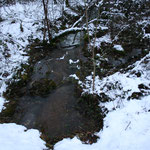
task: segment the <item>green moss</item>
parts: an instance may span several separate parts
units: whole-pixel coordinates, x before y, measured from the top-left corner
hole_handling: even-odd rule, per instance
[[[96,143],[99,138],[98,136],[93,134],[94,133],[89,132],[87,133],[80,133],[77,135],[80,139],[82,141],[86,144],[91,144]]]
[[[7,100],[11,100],[19,97],[22,97],[25,91],[22,90],[22,88],[26,86],[27,82],[23,80],[18,80],[20,81],[11,80],[13,81],[9,81],[8,84],[7,82],[8,86],[6,90],[3,94],[3,95]]]
[[[56,47],[57,45],[57,40],[51,40],[50,46],[51,45],[52,47]]]
[[[80,77],[81,75],[81,71],[79,69],[76,73],[77,77],[81,78]]]
[[[31,86],[30,90],[30,94],[33,95],[45,96],[50,93],[50,92],[56,88],[56,83],[52,80],[50,80],[45,78],[43,79],[42,79],[38,81],[34,81]]]
[[[84,38],[84,42],[88,43],[89,42],[88,39],[88,34],[87,33],[85,34],[83,40]]]
[[[46,76],[49,76],[51,73],[51,71],[47,71],[46,74]]]
[[[34,41],[36,43],[40,43],[40,41],[37,37]]]
[[[5,107],[8,109],[4,109],[2,112],[2,116],[5,117],[12,117],[15,112],[16,106],[17,106],[17,102],[16,101],[12,101],[10,102],[6,104],[5,103]]]
[[[122,57],[126,55],[126,52],[124,51],[120,51],[113,48],[112,50],[113,54],[117,56],[118,57]]]
[[[108,29],[104,30],[99,29],[97,33],[96,34],[97,39],[98,38],[104,36],[108,31]]]
[[[28,76],[25,72],[22,76],[21,74],[21,78],[23,81],[27,81],[28,80]]]
[[[103,128],[103,120],[102,117],[103,119],[105,115],[102,112],[99,106],[99,96],[95,95],[85,94],[81,96],[78,101],[78,107],[79,105],[78,109],[80,112],[81,113],[87,117],[91,119],[93,119],[99,122],[99,123],[101,122],[102,124],[101,124]]]

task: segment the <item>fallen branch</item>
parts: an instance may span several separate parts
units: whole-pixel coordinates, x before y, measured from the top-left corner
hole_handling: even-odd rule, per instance
[[[130,121],[125,129],[125,132],[127,130],[131,123],[131,121]]]
[[[72,28],[74,28],[77,24],[78,26],[78,23],[82,21],[82,20],[85,16],[85,14],[77,20],[73,25]]]
[[[54,39],[55,39],[66,34],[73,32],[77,32],[85,30],[85,27],[84,29],[82,28],[74,27],[76,28],[71,28],[67,29],[55,34],[53,38]]]

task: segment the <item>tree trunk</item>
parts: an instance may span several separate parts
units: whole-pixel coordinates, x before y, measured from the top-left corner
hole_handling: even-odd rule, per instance
[[[92,55],[93,69],[93,81],[92,90],[94,94],[95,86],[95,73],[96,69],[95,60],[95,54],[94,47],[96,38],[95,36],[93,48],[91,45],[91,41],[89,33],[89,29],[88,25],[89,27],[88,20],[88,9],[86,3],[85,4],[85,13],[86,19],[87,33],[89,44],[91,52],[92,50]]]
[[[65,2],[67,7],[69,7],[69,1],[67,0]]]
[[[56,3],[57,5],[57,1],[55,0],[53,0],[55,5]]]
[[[98,14],[96,24],[96,29],[94,35],[93,47],[91,44],[91,41],[89,33],[89,29],[88,25],[89,27],[88,19],[89,21],[88,16],[88,8],[86,4],[85,0],[84,0],[85,6],[85,12],[86,20],[87,32],[88,38],[90,49],[92,53],[92,57],[93,69],[93,79],[92,90],[94,95],[95,87],[95,83],[96,69],[95,54],[95,48],[96,38],[97,30],[99,15],[100,15],[99,12],[100,14],[99,9],[98,7]]]
[[[44,22],[46,23],[47,27],[48,34],[49,42],[50,43],[52,38],[50,32],[50,27],[48,17],[48,4],[49,0],[42,0],[43,2],[44,12],[45,18]]]

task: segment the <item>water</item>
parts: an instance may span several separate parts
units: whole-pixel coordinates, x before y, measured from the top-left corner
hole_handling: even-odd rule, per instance
[[[94,131],[96,127],[94,119],[90,119],[87,117],[83,116],[83,114],[79,113],[77,109],[78,105],[78,97],[75,91],[75,84],[74,84],[68,80],[69,75],[73,74],[78,71],[76,64],[70,64],[69,61],[70,59],[74,61],[81,59],[85,59],[82,53],[82,46],[79,39],[80,33],[76,39],[74,43],[70,42],[69,47],[66,41],[59,44],[59,48],[49,52],[47,52],[46,57],[37,62],[34,66],[34,70],[30,81],[25,88],[26,90],[25,95],[19,98],[19,102],[14,115],[13,120],[18,123],[24,125],[28,128],[36,128],[43,132],[46,136],[50,139],[60,138],[72,135],[76,133],[89,131],[92,132]],[[32,87],[35,82],[39,82],[42,84],[42,80],[46,80],[45,79],[49,80],[53,80],[56,84],[57,87],[44,96],[36,95],[32,95],[31,92]],[[69,38],[74,40],[74,36],[70,34]]]

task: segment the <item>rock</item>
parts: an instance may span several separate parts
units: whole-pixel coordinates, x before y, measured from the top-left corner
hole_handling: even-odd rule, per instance
[[[133,92],[131,96],[128,97],[128,100],[132,99],[136,99],[140,100],[140,99],[143,95],[143,93],[141,92]]]

